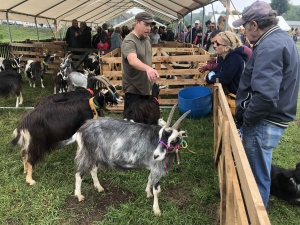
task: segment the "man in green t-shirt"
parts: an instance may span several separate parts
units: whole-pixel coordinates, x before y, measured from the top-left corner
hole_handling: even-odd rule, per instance
[[[140,12],[135,17],[135,26],[133,31],[126,36],[122,43],[121,49],[122,55],[122,83],[123,91],[125,94],[125,101],[124,110],[133,102],[139,99],[150,99],[150,92],[153,84],[159,76],[156,70],[152,68],[152,48],[150,39],[148,35],[149,35],[151,29],[151,25],[156,25],[150,13],[144,12]]]

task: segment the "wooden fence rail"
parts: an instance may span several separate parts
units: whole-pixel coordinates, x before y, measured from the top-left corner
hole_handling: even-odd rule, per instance
[[[6,58],[10,58],[10,56],[9,43],[0,43],[0,57]]]
[[[213,111],[214,125],[214,157],[215,167],[218,169],[221,200],[220,203],[220,225],[226,224],[230,225],[235,224],[242,224],[269,225],[270,223],[269,219],[254,178],[246,155],[238,133],[224,93],[221,84],[219,83],[214,85]]]

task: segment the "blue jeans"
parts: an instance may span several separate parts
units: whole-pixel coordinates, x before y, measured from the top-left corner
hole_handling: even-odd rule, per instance
[[[256,125],[249,127],[242,125],[242,141],[247,157],[259,190],[264,204],[265,208],[267,208],[269,197],[270,192],[271,176],[270,177],[272,158],[272,151],[278,144],[283,133],[285,128],[276,125],[265,120],[263,120]]]

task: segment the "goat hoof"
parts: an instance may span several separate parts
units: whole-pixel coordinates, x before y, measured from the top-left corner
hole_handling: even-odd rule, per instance
[[[99,192],[104,192],[104,188],[102,186],[98,187],[100,186],[95,186],[95,187],[98,191]]]
[[[159,210],[154,210],[154,214],[157,216],[161,216],[161,211]]]
[[[26,184],[27,183],[31,186],[35,184],[36,182],[33,180],[30,181],[26,180]]]
[[[83,201],[84,200],[84,196],[82,195],[78,195],[77,197],[79,202]]]
[[[153,196],[153,194],[151,193],[149,194],[147,194],[147,198],[152,198]]]

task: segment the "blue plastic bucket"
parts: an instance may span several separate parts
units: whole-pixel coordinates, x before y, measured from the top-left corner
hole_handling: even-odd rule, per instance
[[[210,112],[212,108],[212,104],[211,89],[201,86],[191,86],[193,87],[188,87],[181,90],[178,94],[178,107],[181,114],[183,114],[187,111],[190,110],[192,111],[188,114],[187,118],[196,118],[194,119],[200,118],[210,113]]]

